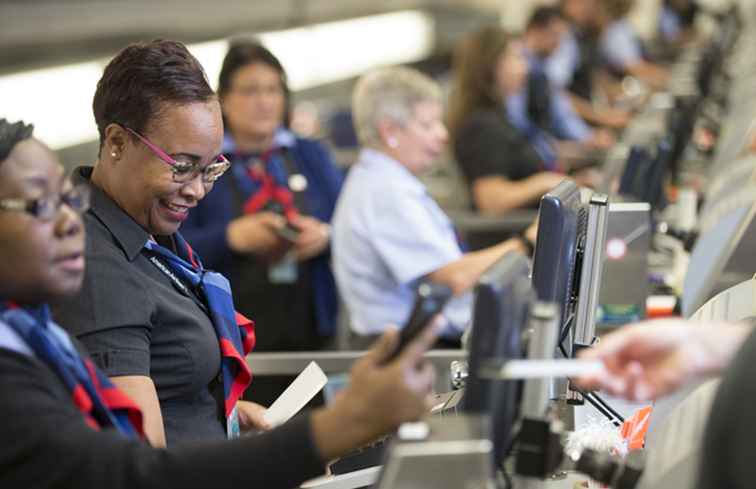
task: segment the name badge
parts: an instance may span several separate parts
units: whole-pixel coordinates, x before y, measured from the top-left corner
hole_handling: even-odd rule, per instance
[[[240,427],[238,411],[235,405],[231,413],[227,418],[227,435],[228,439],[235,439],[240,437]]]
[[[268,270],[268,274],[270,282],[276,284],[294,284],[298,279],[298,266],[295,255],[292,251],[292,253],[288,253],[279,261],[270,265]]]

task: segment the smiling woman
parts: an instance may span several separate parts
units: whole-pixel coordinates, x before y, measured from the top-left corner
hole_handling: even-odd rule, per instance
[[[227,281],[221,275],[204,270],[201,261],[177,231],[184,220],[230,165],[221,154],[223,126],[219,102],[209,86],[201,66],[182,44],[166,40],[126,47],[108,64],[98,85],[92,105],[100,136],[100,153],[96,166],[75,169],[74,180],[92,190],[92,208],[83,219],[90,237],[86,251],[88,266],[82,289],[72,300],[59,301],[53,306],[60,323],[80,338],[98,365],[142,408],[146,433],[152,443],[159,446],[185,441],[236,437],[240,428],[266,428],[260,406],[239,400],[252,377],[244,358],[255,342],[251,321],[235,314]]]

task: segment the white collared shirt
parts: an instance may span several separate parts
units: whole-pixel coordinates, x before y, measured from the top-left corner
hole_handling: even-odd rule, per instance
[[[351,327],[357,334],[380,334],[388,324],[402,326],[410,314],[418,280],[460,258],[462,254],[451,222],[428,193],[422,182],[401,164],[381,152],[365,148],[350,171],[337,204],[332,224],[332,256],[336,280],[350,315]],[[472,298],[470,292],[453,299],[444,310],[447,326],[443,334],[449,336],[459,336],[470,320]]]

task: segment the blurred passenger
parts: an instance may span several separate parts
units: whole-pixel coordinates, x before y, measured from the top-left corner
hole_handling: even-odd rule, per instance
[[[266,428],[262,406],[239,400],[252,379],[245,357],[254,344],[254,324],[234,310],[227,279],[205,268],[177,229],[230,165],[221,153],[223,126],[219,103],[198,61],[179,43],[165,40],[126,46],[106,67],[94,94],[93,109],[100,137],[100,149],[96,166],[76,168],[72,179],[92,190],[92,206],[83,219],[89,235],[86,250],[88,263],[81,291],[74,297],[56,302],[56,316],[62,325],[81,340],[98,366],[139,405],[144,415],[145,431],[150,441],[157,446],[199,440],[213,440],[236,436],[239,428]]]
[[[660,89],[665,86],[669,78],[669,74],[666,69],[647,60],[645,56],[641,41],[627,17],[635,5],[635,0],[600,0],[598,12],[598,19],[601,30],[600,50],[610,74],[619,79],[625,76],[633,76],[646,84],[653,89]]]
[[[469,290],[485,270],[508,251],[527,249],[521,240],[511,240],[477,252],[462,254],[452,224],[428,193],[418,176],[431,168],[442,152],[447,141],[447,132],[442,120],[441,89],[427,76],[408,68],[389,68],[370,73],[358,82],[353,95],[353,113],[358,137],[363,147],[356,164],[352,167],[337,205],[333,223],[334,268],[339,288],[348,309],[356,347],[364,346],[383,330],[387,321],[402,325],[409,315],[418,283],[424,279],[448,285],[456,295],[443,311],[444,328],[441,334],[449,345],[455,345],[470,319],[471,297]]]
[[[611,134],[605,131],[591,129],[575,111],[563,88],[549,79],[547,70],[549,57],[555,53],[564,35],[567,31],[567,27],[558,9],[553,7],[539,7],[533,13],[528,22],[523,38],[523,47],[528,66],[528,80],[525,88],[506,97],[506,105],[511,121],[531,139],[540,139],[539,132],[549,133],[558,139],[582,142],[589,146],[606,148],[614,142]]]
[[[594,78],[601,67],[600,57],[598,53],[598,41],[596,21],[597,0],[562,0],[560,4],[561,15],[568,25],[555,51],[546,60],[546,72],[551,82],[565,91],[578,115],[591,124],[618,129],[623,128],[629,121],[630,115],[627,111],[610,107],[599,107],[594,102]]]
[[[454,84],[450,98],[449,120],[455,157],[467,179],[475,208],[484,213],[503,214],[514,209],[536,206],[540,198],[565,178],[557,161],[555,146],[550,139],[542,137],[540,146],[534,145],[510,119],[505,108],[505,99],[510,95],[518,93],[524,88],[527,78],[527,65],[521,45],[512,39],[499,27],[487,27],[466,38],[454,54]]]
[[[331,407],[301,416],[269,432],[228,442],[204,443],[178,449],[156,449],[144,444],[141,413],[132,401],[119,390],[93,365],[81,345],[52,321],[46,302],[76,293],[84,279],[84,225],[78,214],[88,206],[87,187],[73,187],[52,152],[31,136],[32,126],[0,120],[0,254],[3,258],[0,275],[0,434],[5,441],[0,449],[0,487],[48,489],[153,488],[288,489],[324,472],[325,463],[396,429],[401,422],[415,420],[426,412],[426,397],[434,380],[431,366],[422,362],[422,355],[434,338],[433,331],[427,331],[390,364],[382,364],[397,344],[397,331],[388,332],[374,348],[351,369],[351,382]],[[102,285],[117,293],[128,275]],[[144,165],[160,164],[144,161]]]
[[[252,317],[259,326],[256,331],[256,351],[320,350],[334,333],[338,301],[334,279],[330,270],[330,222],[342,182],[342,174],[336,167],[328,150],[317,141],[299,137],[288,128],[291,101],[285,73],[281,63],[268,49],[253,41],[235,41],[224,59],[219,79],[218,95],[223,112],[225,131],[222,151],[232,164],[227,174],[217,181],[212,192],[191,211],[181,230],[187,240],[203,257],[205,265],[227,276],[234,292],[234,302],[242,314]],[[260,385],[251,393],[254,399],[265,404],[272,402],[284,388],[285,384],[267,395],[262,395]]]

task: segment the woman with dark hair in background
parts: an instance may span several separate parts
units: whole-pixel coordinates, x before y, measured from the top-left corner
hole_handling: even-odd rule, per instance
[[[536,205],[541,196],[560,183],[565,176],[556,171],[556,167],[545,160],[541,152],[509,121],[505,108],[505,98],[523,88],[527,80],[528,67],[519,43],[512,41],[500,27],[485,27],[464,40],[454,55],[454,83],[450,98],[448,119],[455,157],[467,179],[475,208],[484,213],[503,214],[514,209]],[[543,148],[545,152],[555,148]]]
[[[421,339],[408,346],[395,362],[384,363],[399,341],[396,330],[391,332],[351,369],[351,383],[332,406],[295,419],[267,433],[227,442],[204,443],[180,448],[154,449],[143,442],[140,410],[93,365],[81,345],[52,321],[46,302],[76,293],[86,279],[84,258],[85,226],[78,214],[87,209],[89,185],[73,187],[51,150],[31,137],[32,127],[0,119],[0,334],[0,436],[0,487],[48,489],[140,488],[175,487],[186,489],[201,488],[289,489],[323,472],[324,463],[397,428],[400,422],[414,420],[426,412],[426,398],[433,380],[432,367],[422,363],[423,352],[434,340],[433,331],[426,331]],[[117,295],[134,274],[125,274],[121,280],[104,285]],[[160,168],[158,161],[140,161],[146,167]],[[88,220],[108,210],[99,208]]]
[[[298,137],[288,129],[290,98],[284,70],[278,59],[262,45],[249,41],[237,41],[232,44],[224,60],[220,75],[218,92],[225,123],[225,133],[222,151],[232,163],[230,171],[216,183],[214,191],[191,211],[182,229],[184,235],[203,257],[207,266],[228,276],[234,292],[234,302],[242,313],[254,319],[258,325],[256,350],[260,351],[319,350],[334,332],[338,300],[329,264],[330,221],[342,182],[342,176],[325,147],[316,141]],[[252,399],[267,405],[285,388],[286,382],[264,379],[250,394]]]

